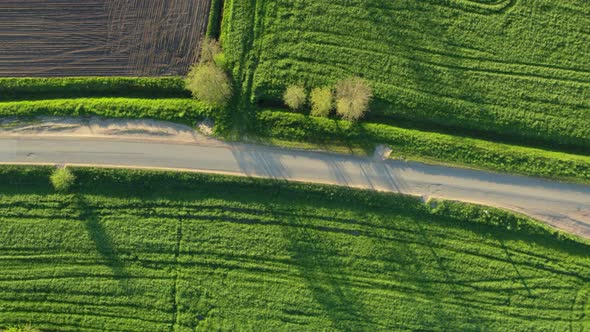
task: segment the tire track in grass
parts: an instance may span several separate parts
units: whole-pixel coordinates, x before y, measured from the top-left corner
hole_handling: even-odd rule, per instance
[[[179,298],[178,285],[180,274],[181,265],[180,265],[178,260],[180,253],[180,249],[182,238],[182,232],[183,218],[179,217],[177,220],[176,233],[176,244],[174,254],[174,265],[173,263],[174,276],[173,278],[174,284],[172,288],[173,317],[171,329],[173,331],[177,331],[180,324],[179,305]]]

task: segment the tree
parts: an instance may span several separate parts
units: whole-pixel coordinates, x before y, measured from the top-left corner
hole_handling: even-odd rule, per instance
[[[326,117],[329,115],[334,106],[333,98],[333,94],[331,88],[326,87],[324,88],[316,88],[311,91],[310,96],[310,100],[312,107],[311,111],[311,115],[315,116]]]
[[[205,102],[213,106],[222,107],[226,105],[231,97],[232,93],[231,85],[227,74],[221,69],[211,62],[212,63],[202,63],[192,67],[185,81],[186,88],[190,91],[195,99]]]
[[[373,96],[372,90],[368,83],[364,79],[357,77],[352,77],[339,81],[336,86],[336,111],[343,119],[351,121],[356,121],[364,116],[368,110],[370,102]]]
[[[54,187],[56,191],[64,193],[70,190],[74,183],[76,178],[69,169],[65,168],[61,168],[54,171],[50,178],[51,182]]]
[[[204,39],[201,44],[201,51],[199,61],[200,64],[211,63],[215,62],[215,58],[222,54],[222,50],[220,45],[218,41],[214,39]]]
[[[307,97],[304,87],[297,85],[290,85],[286,90],[283,96],[284,103],[293,110],[297,110],[301,108],[305,104]]]

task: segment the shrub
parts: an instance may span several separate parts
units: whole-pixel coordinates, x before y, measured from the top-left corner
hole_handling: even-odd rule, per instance
[[[368,110],[369,104],[373,96],[373,93],[371,88],[366,81],[358,77],[351,77],[338,82],[336,86],[336,109],[338,114],[345,120],[352,121],[356,121],[363,117]]]
[[[305,103],[307,99],[306,93],[304,87],[297,85],[290,85],[286,90],[283,96],[284,103],[293,110],[297,110],[301,108]]]
[[[40,332],[42,331],[34,327],[30,324],[25,324],[23,325],[11,326],[4,330],[0,330],[0,331],[5,332]]]
[[[225,54],[222,52],[223,53],[216,54],[213,59],[215,64],[218,67],[223,70],[226,71],[230,68],[229,67]]]
[[[218,55],[222,53],[221,47],[218,41],[214,39],[204,39],[201,45],[201,50],[199,62],[201,64],[209,63],[213,63]]]
[[[226,105],[231,97],[232,93],[232,89],[227,74],[213,63],[202,63],[192,67],[186,79],[186,88],[191,91],[194,98],[214,106],[222,107]]]
[[[316,88],[311,91],[310,96],[310,101],[312,106],[311,113],[314,116],[327,117],[330,113],[334,106],[333,99],[333,94],[331,89],[326,87],[327,88]]]
[[[65,168],[58,169],[51,175],[50,180],[56,191],[64,193],[70,190],[74,183],[76,179],[69,169]]]

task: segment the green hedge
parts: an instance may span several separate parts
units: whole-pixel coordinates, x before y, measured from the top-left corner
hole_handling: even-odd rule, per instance
[[[371,148],[378,144],[386,144],[392,147],[394,156],[426,159],[466,165],[477,168],[528,175],[571,180],[590,184],[590,157],[535,149],[449,135],[399,128],[387,125],[367,123],[354,124],[349,122],[319,118],[284,112],[262,111],[257,114],[257,123],[254,131],[258,136],[303,142],[355,144]]]
[[[179,77],[145,78],[121,77],[67,77],[65,78],[0,78],[0,100],[16,100],[39,99],[85,97],[111,97],[118,96],[154,98],[177,97],[190,97],[190,93],[184,89],[184,81]]]
[[[29,101],[0,102],[0,116],[38,116],[42,115],[59,116],[69,116],[92,115],[115,118],[150,118],[154,119],[188,123],[206,116],[213,116],[213,110],[208,106],[200,102],[186,98],[152,99],[112,98],[80,98],[76,99],[57,99]]]

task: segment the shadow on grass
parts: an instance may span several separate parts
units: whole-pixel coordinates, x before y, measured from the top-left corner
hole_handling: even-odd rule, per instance
[[[82,195],[74,195],[73,200],[74,208],[79,211],[79,219],[84,225],[91,241],[94,243],[97,252],[111,270],[114,278],[118,281],[120,287],[124,292],[129,293],[131,289],[128,284],[129,280],[129,275],[122,260],[118,256],[115,244],[112,242],[111,238],[101,223],[100,216],[97,212],[95,207]]]
[[[320,236],[317,231],[306,227],[305,223],[294,217],[285,217],[292,226],[283,227],[284,235],[289,241],[289,248],[294,264],[299,270],[316,303],[320,305],[321,309],[329,318],[332,324],[331,328],[348,331],[366,331],[371,325],[370,318],[365,314],[362,302],[352,288],[351,281],[342,262],[338,260],[339,254],[329,240]]]
[[[503,239],[502,238],[498,238],[498,240],[500,244],[500,246],[506,255],[508,261],[509,261],[513,268],[517,276],[517,281],[523,285],[523,286],[526,290],[529,297],[533,297],[533,295],[525,279],[521,273],[517,265],[512,258],[511,254]]]

